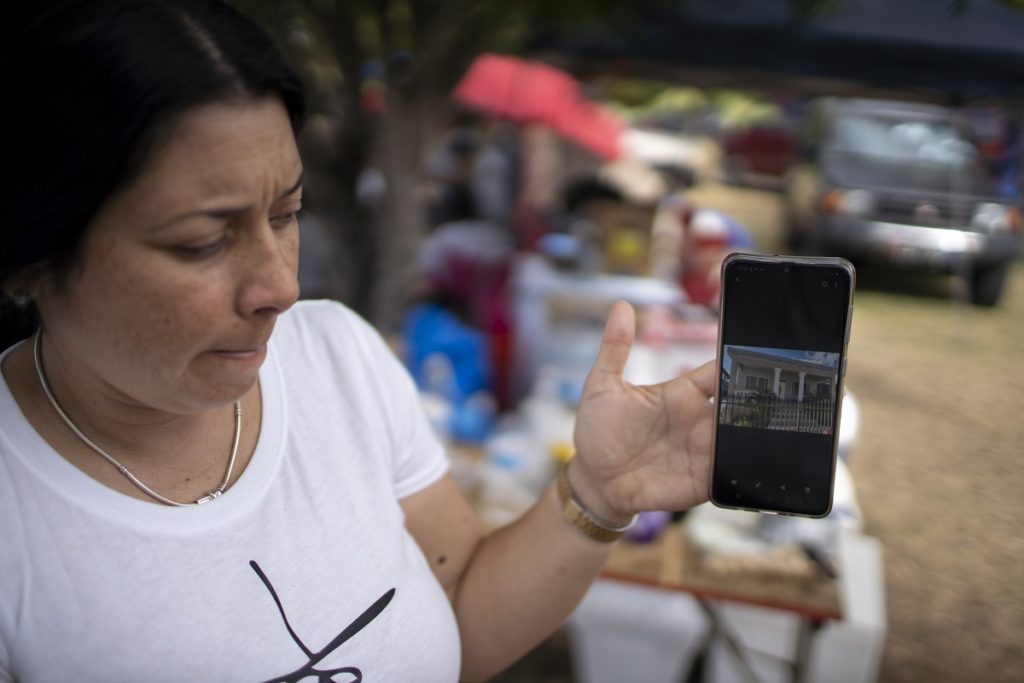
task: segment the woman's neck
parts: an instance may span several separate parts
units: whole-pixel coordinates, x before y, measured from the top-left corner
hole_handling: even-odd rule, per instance
[[[136,404],[84,378],[68,381],[67,373],[61,373],[58,361],[53,376],[50,366],[43,366],[55,400],[79,430],[153,490],[173,500],[190,502],[216,488],[223,479],[232,447],[235,425],[233,404],[219,405],[200,412],[179,414]],[[32,426],[59,454],[88,475],[110,487],[134,497],[151,500],[110,463],[79,438],[64,422],[46,395],[34,362],[32,339],[5,356],[2,371],[17,403]],[[244,469],[255,449],[261,417],[261,403],[258,385],[254,385],[239,401],[243,416],[236,463],[229,486]]]

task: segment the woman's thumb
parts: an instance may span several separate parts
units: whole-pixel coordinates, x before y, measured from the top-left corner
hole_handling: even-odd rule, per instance
[[[603,332],[599,351],[591,372],[591,381],[620,381],[635,337],[635,313],[631,305],[623,301],[617,301],[611,308]]]

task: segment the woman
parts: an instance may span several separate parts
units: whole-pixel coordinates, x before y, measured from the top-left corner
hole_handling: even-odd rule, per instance
[[[294,138],[303,116],[299,83],[254,25],[217,0],[90,0],[53,2],[6,22],[20,31],[5,49],[19,58],[4,65],[8,92],[39,93],[19,104],[5,155],[4,208],[0,268],[8,346],[0,365],[0,681],[125,680],[297,681],[302,680],[449,681],[486,679],[554,631],[579,600],[632,516],[643,509],[683,509],[706,499],[714,372],[710,365],[665,385],[633,388],[621,379],[635,325],[630,307],[614,306],[577,420],[577,459],[519,521],[485,537],[449,474],[443,451],[429,431],[410,379],[373,330],[339,303],[296,303],[297,226],[303,173]]]

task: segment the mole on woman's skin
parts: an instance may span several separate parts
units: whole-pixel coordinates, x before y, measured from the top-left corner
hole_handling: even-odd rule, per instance
[[[444,564],[447,560],[446,556],[442,555],[440,557],[439,555],[438,560],[437,559],[438,564]]]

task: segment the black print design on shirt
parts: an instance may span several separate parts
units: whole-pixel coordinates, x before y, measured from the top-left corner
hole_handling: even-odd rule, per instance
[[[282,617],[286,628],[292,639],[310,660],[305,665],[287,674],[267,680],[263,683],[298,683],[309,677],[315,677],[316,683],[361,683],[363,674],[357,667],[344,667],[327,670],[318,670],[314,666],[364,628],[383,611],[395,595],[396,588],[388,590],[323,648],[317,652],[311,651],[298,636],[290,625],[282,604],[275,590],[269,580],[256,561],[250,561],[250,565],[269,591]],[[346,674],[352,677],[343,682],[333,677],[342,674]]]

